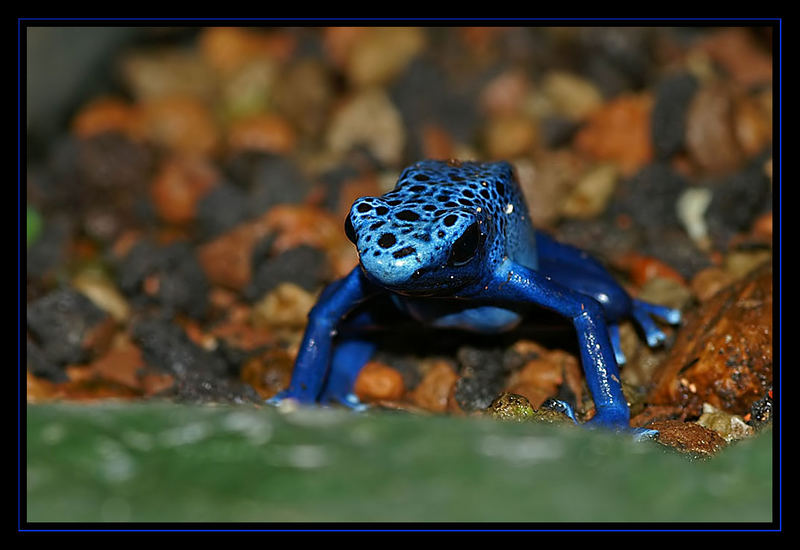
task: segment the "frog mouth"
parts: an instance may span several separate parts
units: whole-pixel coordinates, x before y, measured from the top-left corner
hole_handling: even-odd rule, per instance
[[[417,269],[406,281],[388,284],[376,277],[361,263],[360,267],[362,271],[369,280],[397,294],[416,297],[434,296],[442,293],[447,290],[447,284],[426,283],[420,286],[417,282],[428,272],[433,270],[429,268],[423,268]]]
[[[441,281],[427,281],[422,285],[417,281],[421,281],[427,273],[435,271],[436,268],[427,267],[416,270],[406,282],[405,284],[394,287],[392,291],[405,296],[414,297],[434,297],[451,295],[454,288],[453,280]]]

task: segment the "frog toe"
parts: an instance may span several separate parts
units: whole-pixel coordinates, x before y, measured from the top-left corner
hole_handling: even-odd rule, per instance
[[[636,299],[633,299],[633,306],[634,312],[640,312],[640,313],[654,316],[671,325],[678,325],[681,321],[681,312],[677,309],[651,303]]]
[[[632,428],[631,431],[633,437],[636,442],[643,441],[651,440],[657,437],[659,433],[658,430],[656,430],[645,428]]]
[[[272,397],[265,400],[265,404],[272,406],[279,407],[285,406],[289,404],[304,404],[313,403],[314,400],[308,398],[300,393],[293,391],[290,388],[285,390],[281,391]]]
[[[644,333],[647,343],[651,347],[655,347],[665,342],[666,338],[665,334],[656,324],[652,317],[656,317],[670,324],[679,324],[681,315],[679,310],[674,309],[645,302],[638,300],[634,300],[634,304],[632,316]]]
[[[613,323],[609,325],[609,334],[614,353],[615,359],[618,365],[621,366],[626,363],[626,358],[622,350],[619,328],[619,324]]]
[[[648,346],[655,347],[661,344],[666,340],[666,336],[663,331],[658,328],[649,316],[634,313],[634,318],[644,333]]]

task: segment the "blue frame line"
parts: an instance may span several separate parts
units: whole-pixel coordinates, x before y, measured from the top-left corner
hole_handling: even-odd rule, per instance
[[[163,529],[149,528],[95,528],[24,528],[21,507],[22,497],[22,408],[21,299],[22,263],[21,259],[22,243],[22,144],[23,134],[21,110],[22,104],[22,29],[25,22],[59,22],[148,21],[152,22],[193,21],[299,21],[350,21],[379,22],[384,21],[455,22],[570,21],[574,22],[601,21],[690,22],[694,21],[735,22],[777,22],[778,65],[777,90],[778,101],[777,122],[777,166],[779,227],[778,236],[778,271],[777,275],[779,292],[778,309],[778,392],[782,387],[782,281],[782,46],[782,17],[748,18],[733,17],[621,18],[577,18],[563,17],[531,18],[511,17],[505,18],[439,17],[403,18],[378,17],[322,18],[290,17],[262,18],[247,17],[243,18],[225,17],[221,18],[121,17],[70,18],[20,17],[18,21],[18,114],[18,290],[17,302],[18,310],[18,382],[17,405],[18,429],[18,532],[265,532],[288,533],[313,532],[441,532],[445,533],[458,532],[646,532],[782,532],[783,509],[782,504],[782,420],[777,413],[778,439],[778,487],[777,528],[754,528],[705,528],[649,529],[595,528],[491,529],[483,528],[443,529],[397,528],[375,529],[332,528],[255,528],[251,529],[235,528],[226,529],[220,528],[167,528]]]

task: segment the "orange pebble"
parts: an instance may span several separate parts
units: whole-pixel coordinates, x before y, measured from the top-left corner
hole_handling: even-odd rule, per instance
[[[264,218],[267,228],[278,235],[273,245],[273,250],[278,253],[303,244],[327,250],[332,249],[343,242],[347,242],[342,229],[342,221],[327,211],[320,208],[308,205],[296,205],[282,204],[274,207],[268,211]]]
[[[642,286],[648,281],[653,278],[659,277],[672,279],[683,285],[687,284],[683,277],[674,269],[665,263],[653,257],[631,253],[625,257],[622,261],[628,268],[632,282],[637,286]]]
[[[368,33],[369,29],[362,27],[340,27],[329,27],[324,30],[323,37],[323,44],[328,58],[337,66],[344,67],[351,51],[356,43],[364,36]]]
[[[250,282],[251,274],[252,248],[271,231],[266,220],[266,214],[255,220],[239,225],[198,248],[198,259],[210,281],[225,288],[236,290],[241,290]]]
[[[188,96],[170,96],[145,102],[142,106],[141,128],[144,135],[155,144],[183,153],[206,155],[214,152],[218,143],[217,129],[209,109],[203,102],[196,98]]]
[[[272,114],[260,114],[239,120],[232,124],[228,133],[228,145],[234,151],[261,151],[270,153],[287,154],[294,149],[296,142],[296,136],[293,127],[282,117]]]
[[[442,413],[448,410],[449,399],[452,389],[459,377],[458,375],[448,363],[444,361],[439,361],[427,372],[420,383],[410,394],[411,401],[418,406],[429,411],[434,412]]]
[[[598,160],[617,162],[625,175],[631,175],[653,159],[653,152],[651,134],[650,115],[653,101],[651,96],[643,94],[637,95],[628,94],[618,97],[594,111],[589,115],[585,125],[575,137],[576,148]]]
[[[27,383],[26,398],[28,403],[35,403],[45,401],[53,398],[57,395],[57,390],[55,384],[43,378],[39,378],[27,371]]]
[[[357,396],[364,401],[383,400],[393,400],[398,399],[405,393],[405,388],[402,376],[399,372],[392,368],[381,363],[372,361],[367,363],[362,369],[358,376],[354,387],[354,391]]]
[[[263,32],[234,27],[214,27],[204,30],[199,40],[200,48],[205,59],[211,66],[220,71],[226,73],[232,72],[254,58],[264,58],[284,61],[290,57],[296,46],[296,40],[293,35],[285,31]]]
[[[773,235],[773,219],[772,212],[768,212],[755,220],[752,230],[755,236],[771,239]]]
[[[216,185],[219,175],[210,164],[198,158],[174,157],[164,162],[151,185],[150,192],[156,211],[163,220],[170,223],[179,224],[188,222],[194,219],[198,202],[204,196]]]
[[[72,130],[79,138],[87,138],[107,132],[118,132],[133,138],[142,137],[136,122],[138,110],[133,106],[122,100],[108,97],[97,99],[91,102],[78,112],[72,123]]]
[[[426,124],[423,128],[422,145],[425,158],[434,159],[446,159],[456,157],[455,145],[452,138],[444,129],[437,125],[433,124]]]
[[[139,389],[141,384],[140,373],[145,364],[139,347],[125,339],[118,345],[114,347],[90,365],[93,373],[106,380],[112,381],[134,389]]]
[[[339,192],[339,201],[337,209],[337,214],[341,220],[346,218],[355,200],[360,197],[369,196],[376,196],[382,194],[378,183],[377,176],[373,173],[367,173],[356,178],[347,180],[343,184]]]

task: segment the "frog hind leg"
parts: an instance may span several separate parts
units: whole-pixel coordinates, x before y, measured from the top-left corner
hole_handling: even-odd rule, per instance
[[[539,271],[567,287],[595,298],[603,308],[617,362],[621,365],[626,362],[619,343],[618,323],[622,320],[630,316],[642,331],[649,346],[654,347],[664,342],[666,337],[653,320],[653,316],[671,325],[679,324],[682,316],[679,310],[631,298],[622,287],[600,263],[585,252],[572,246],[556,241],[544,233],[537,232],[537,245],[539,252]]]

